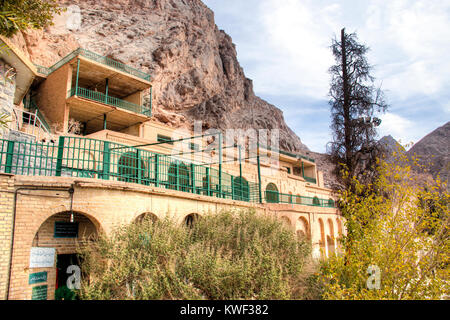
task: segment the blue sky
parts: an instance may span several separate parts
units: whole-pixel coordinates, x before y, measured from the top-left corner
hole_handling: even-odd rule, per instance
[[[390,134],[403,144],[417,142],[427,134],[450,120],[450,0],[343,0],[339,1],[319,0],[203,0],[205,4],[215,12],[216,24],[230,35],[236,45],[239,60],[247,76],[253,80],[255,93],[259,96],[283,110],[286,122],[312,151],[324,152],[326,143],[331,140],[328,98],[329,78],[328,69],[334,62],[329,48],[332,37],[339,34],[342,27],[348,32],[357,32],[360,41],[370,47],[367,60],[375,67],[372,73],[376,78],[376,84],[382,86],[390,106],[389,111],[383,116],[379,136]]]

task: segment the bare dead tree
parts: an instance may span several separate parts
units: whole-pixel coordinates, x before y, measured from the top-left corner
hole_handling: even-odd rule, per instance
[[[372,69],[365,56],[369,48],[359,43],[355,33],[347,34],[342,28],[340,41],[333,39],[331,47],[336,63],[329,70],[331,77],[330,89],[329,94],[330,98],[329,103],[331,107],[332,121],[331,127],[334,140],[328,143],[327,150],[336,166],[336,174],[342,181],[343,186],[349,186],[351,177],[355,176],[359,178],[364,177],[370,179],[373,166],[378,155],[379,146],[376,140],[376,129],[382,122],[376,115],[381,112],[385,112],[388,107],[380,87],[376,88],[374,84],[374,78],[369,74]],[[349,178],[344,177],[341,170],[347,170]]]

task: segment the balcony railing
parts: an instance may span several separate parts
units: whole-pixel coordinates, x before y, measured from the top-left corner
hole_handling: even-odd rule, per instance
[[[305,181],[315,184],[317,183],[317,180],[315,178],[304,176],[306,177],[302,177],[306,180]]]
[[[143,105],[141,106],[118,98],[106,95],[104,93],[95,91],[80,87],[75,87],[70,89],[68,93],[69,97],[76,96],[88,99],[94,101],[112,106],[118,107],[130,111],[137,113],[143,114],[150,117],[152,112],[151,107]]]
[[[142,185],[152,186],[218,198],[250,202],[259,202],[259,183],[247,181],[243,178],[231,175],[208,166],[200,165],[177,159],[171,156],[156,153],[112,142],[86,138],[74,137],[60,137],[58,142],[54,144],[4,140],[0,138],[0,172],[32,176],[55,176],[78,177],[127,182]]]
[[[91,60],[108,66],[120,71],[124,72],[142,79],[147,81],[151,81],[150,75],[141,71],[126,65],[122,63],[107,57],[103,56],[82,48],[78,48],[63,58],[52,66],[47,68],[42,66],[36,65],[38,72],[47,76],[68,62],[74,58],[79,55]]]
[[[274,191],[265,191],[265,198],[267,203],[276,203],[295,204],[321,207],[334,208],[336,207],[334,199],[322,199],[317,197],[297,196],[299,195],[284,194]]]

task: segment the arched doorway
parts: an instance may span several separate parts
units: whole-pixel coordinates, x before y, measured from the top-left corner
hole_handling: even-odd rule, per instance
[[[310,234],[308,221],[303,217],[299,217],[296,224],[296,230],[297,236],[299,240],[309,240],[310,238]]]
[[[327,237],[327,242],[328,256],[329,256],[335,253],[335,241],[334,228],[332,219],[328,219],[328,222],[329,234]]]
[[[184,163],[180,162],[171,163],[168,171],[168,188],[174,190],[184,191],[188,191],[190,187],[190,171]]]
[[[293,228],[292,227],[292,224],[290,219],[286,216],[282,216],[281,219],[282,223],[289,229]]]
[[[192,214],[187,215],[184,220],[184,225],[189,228],[192,228],[193,226],[200,217],[200,215],[196,213],[192,213]]]
[[[319,245],[322,259],[323,257],[324,259],[327,255],[326,248],[325,230],[323,221],[320,217],[318,220],[320,229],[320,236]]]
[[[279,192],[277,186],[273,183],[269,183],[266,187],[266,195],[265,195],[267,204],[268,203],[279,203]]]
[[[232,190],[233,192],[233,198],[234,200],[245,201],[249,202],[249,184],[247,180],[245,178],[241,177],[236,177],[238,178],[233,178]]]
[[[66,300],[75,298],[75,293],[74,289],[79,289],[80,284],[83,277],[82,262],[81,258],[78,254],[80,250],[90,245],[92,242],[97,240],[100,228],[99,223],[93,219],[82,213],[76,212],[62,212],[53,215],[46,219],[41,225],[36,233],[32,242],[32,247],[30,257],[30,278],[38,273],[45,273],[47,281],[45,285],[47,289],[47,298],[64,299]],[[49,251],[54,257],[54,263],[48,260],[44,264],[34,255],[43,250],[49,258]]]

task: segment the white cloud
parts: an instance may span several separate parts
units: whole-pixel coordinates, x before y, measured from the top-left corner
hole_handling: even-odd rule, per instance
[[[380,137],[387,135],[392,135],[397,141],[401,141],[402,144],[409,143],[416,140],[417,138],[414,134],[414,129],[415,125],[414,122],[399,115],[392,113],[387,112],[381,116],[382,123],[379,130]]]
[[[324,137],[319,138],[314,132],[329,132],[329,123],[322,119],[319,129],[316,115],[310,101],[326,101],[330,78],[327,71],[334,62],[330,49],[331,37],[345,27],[348,32],[356,31],[360,41],[371,48],[368,57],[369,63],[375,66],[373,73],[378,83],[382,81],[390,106],[390,113],[386,114],[380,131],[381,135],[390,134],[404,142],[416,141],[435,128],[450,113],[450,58],[450,0],[391,0],[387,1],[373,0],[366,1],[354,0],[339,1],[329,0],[205,0],[208,5],[215,10],[218,26],[230,32],[237,47],[238,57],[248,77],[253,79],[256,93],[274,98],[268,101],[283,108],[283,100],[275,97],[298,97],[298,107],[285,108],[285,114],[296,118],[295,122],[311,126],[311,136],[305,136],[306,127],[296,131],[302,139],[311,141],[310,148],[323,150],[323,142],[319,144],[319,140],[329,140]]]

